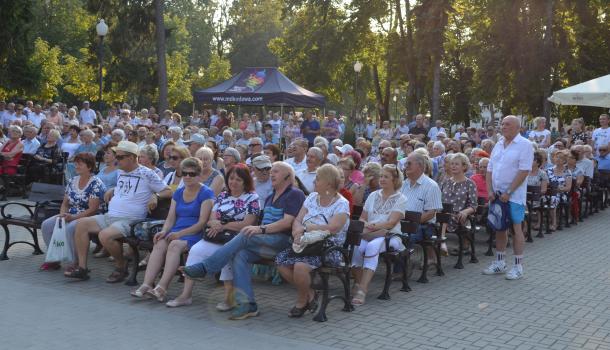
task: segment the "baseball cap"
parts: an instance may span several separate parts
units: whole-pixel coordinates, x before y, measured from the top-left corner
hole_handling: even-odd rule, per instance
[[[190,145],[192,143],[196,143],[201,145],[205,145],[206,143],[206,138],[202,135],[198,133],[196,133],[191,135],[190,140],[186,141],[184,141],[184,144]]]
[[[261,155],[256,157],[252,160],[252,165],[256,168],[260,170],[261,169],[270,168],[272,165],[271,161],[269,157],[265,155]]]
[[[335,147],[340,153],[344,155],[346,153],[350,151],[353,151],[354,149],[351,145],[347,144],[344,145]]]
[[[139,149],[138,145],[132,142],[128,141],[120,141],[117,146],[113,147],[112,150],[116,152],[117,151],[121,151],[133,154],[137,156],[139,155]]]

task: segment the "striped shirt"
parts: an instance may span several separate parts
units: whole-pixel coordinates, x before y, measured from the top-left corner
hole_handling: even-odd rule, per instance
[[[412,187],[410,179],[405,180],[402,187],[401,192],[406,198],[406,211],[411,211],[423,213],[425,211],[435,210],[440,211],[442,208],[441,192],[437,183],[433,180],[424,174],[422,174]],[[426,222],[429,223],[435,223],[435,217]]]

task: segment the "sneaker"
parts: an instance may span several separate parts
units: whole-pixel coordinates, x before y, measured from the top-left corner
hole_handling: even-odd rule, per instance
[[[506,264],[503,262],[494,261],[484,270],[482,272],[483,274],[488,275],[501,274],[506,272],[507,268]]]
[[[224,302],[221,302],[216,305],[216,309],[221,312],[224,312],[232,310],[234,307],[234,306],[227,303],[223,301]]]
[[[244,304],[240,304],[236,306],[233,310],[229,319],[232,320],[242,320],[251,317],[259,316],[259,312],[256,303],[246,303]]]
[[[516,266],[513,266],[511,270],[506,273],[505,278],[508,280],[517,280],[522,278],[523,276],[523,268],[520,268]]]

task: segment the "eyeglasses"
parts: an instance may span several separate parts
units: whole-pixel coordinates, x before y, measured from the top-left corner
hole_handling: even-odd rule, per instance
[[[609,150],[607,149],[601,149],[600,147],[599,151],[602,152],[606,152]]]
[[[120,155],[116,154],[115,157],[119,161],[124,159],[130,156],[128,155]]]
[[[262,146],[262,144],[249,144],[248,148],[249,147],[252,148],[256,146]]]
[[[178,160],[181,158],[178,156],[169,156],[168,159],[173,160]]]
[[[196,177],[200,175],[196,172],[192,172],[182,171],[182,176],[185,177]]]
[[[262,172],[267,172],[271,170],[271,167],[260,168],[256,168],[256,167],[254,168]]]

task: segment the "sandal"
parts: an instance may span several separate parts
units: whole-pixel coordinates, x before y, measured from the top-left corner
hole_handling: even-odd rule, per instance
[[[150,295],[146,293],[152,288],[152,287],[146,284],[142,284],[139,288],[135,290],[130,292],[130,296],[131,294],[133,297],[142,298],[143,298]]]
[[[79,279],[84,281],[89,279],[89,274],[88,276],[89,270],[87,269],[79,267],[78,267],[70,271],[66,271],[64,274],[65,277],[70,278]]]
[[[445,242],[443,242],[442,244],[441,242],[440,249],[441,255],[445,257],[449,256],[448,248]]]
[[[147,294],[155,298],[160,302],[162,302],[165,300],[167,292],[164,288],[159,285],[157,285],[154,289],[146,291],[146,295]]]
[[[106,280],[107,283],[118,283],[123,281],[128,275],[128,271],[126,267],[124,268],[116,268]]]
[[[61,268],[61,264],[58,262],[45,262],[40,266],[39,270],[44,271],[46,271],[57,270]]]
[[[302,317],[305,313],[307,311],[311,311],[309,312],[314,313],[318,306],[317,299],[317,293],[312,300],[308,302],[305,306],[300,308],[295,306],[289,311],[288,316],[293,318],[297,318]]]
[[[366,293],[363,291],[362,290],[358,290],[352,300],[352,304],[354,305],[358,305],[359,306],[364,305],[366,296]]]

